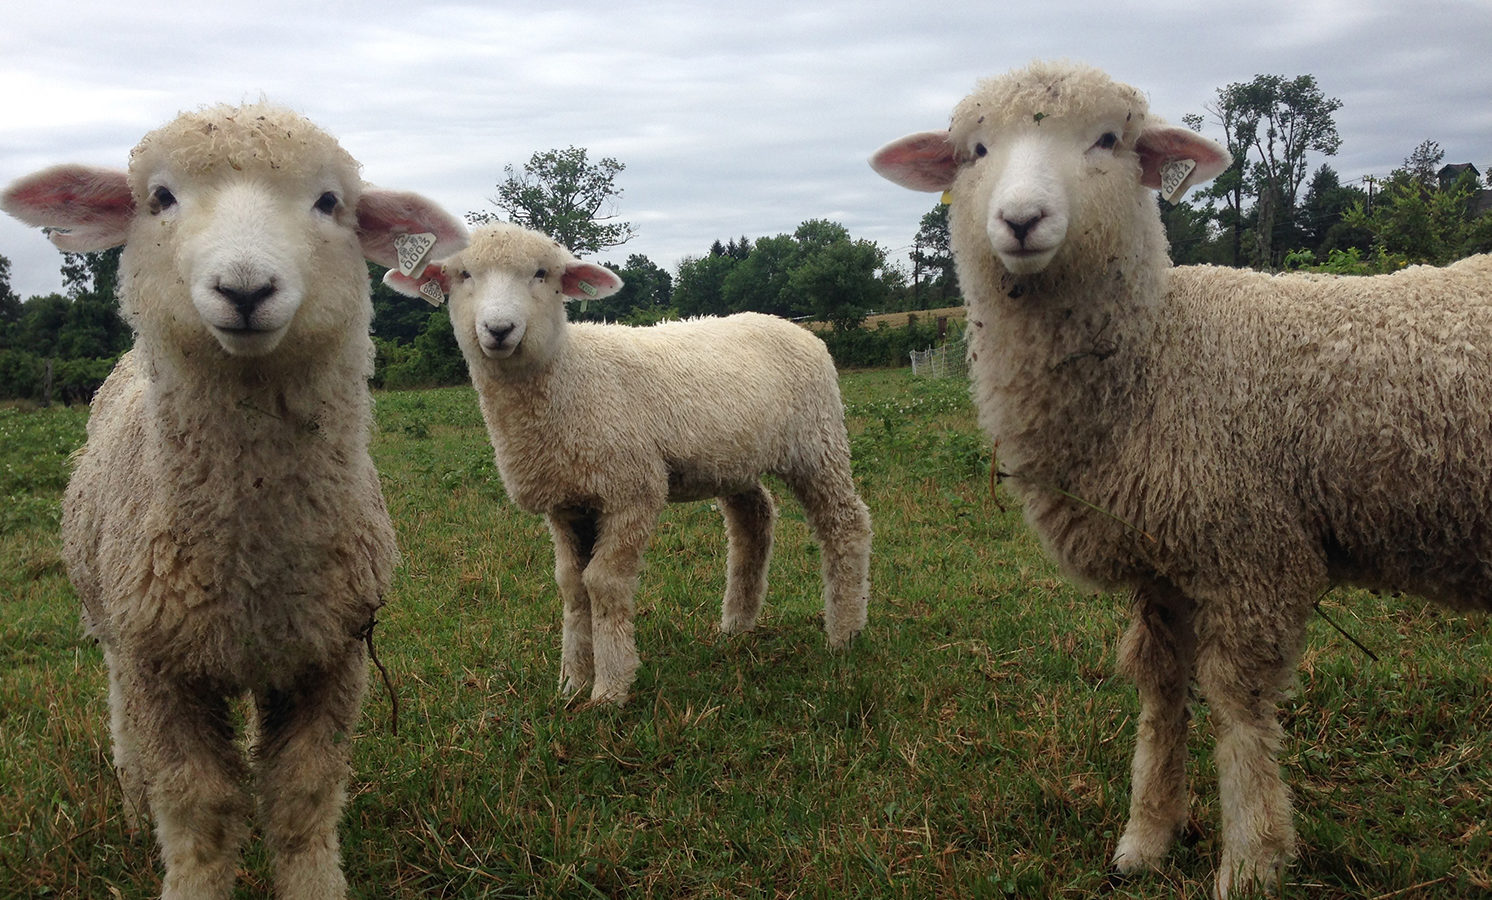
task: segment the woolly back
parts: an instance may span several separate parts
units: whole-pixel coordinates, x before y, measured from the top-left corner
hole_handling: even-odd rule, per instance
[[[370,367],[368,325],[371,319],[368,278],[358,234],[357,206],[363,190],[358,164],[330,135],[292,111],[262,102],[235,107],[223,105],[187,113],[146,135],[131,154],[128,179],[135,209],[121,263],[121,312],[138,334],[138,345],[159,364],[210,370],[214,377],[235,373],[259,379],[283,372],[291,376],[348,354],[362,374]]]

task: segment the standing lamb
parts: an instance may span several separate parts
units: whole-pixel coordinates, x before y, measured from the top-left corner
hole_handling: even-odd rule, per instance
[[[1444,269],[1418,268],[1375,278],[1338,278],[1171,265],[1153,188],[1172,195],[1220,173],[1231,161],[1222,146],[1152,118],[1141,93],[1085,66],[1039,63],[980,85],[954,109],[950,131],[915,134],[877,151],[871,165],[885,177],[913,189],[950,191],[952,245],[970,308],[970,359],[976,405],[1032,525],[1052,555],[1077,578],[1133,593],[1132,622],[1121,647],[1121,666],[1138,684],[1141,702],[1130,816],[1113,861],[1122,872],[1158,866],[1189,814],[1185,770],[1188,683],[1195,679],[1210,705],[1222,802],[1223,840],[1216,892],[1276,881],[1295,844],[1289,798],[1277,761],[1282,735],[1275,708],[1295,666],[1312,603],[1333,583],[1411,591],[1462,609],[1488,609],[1492,599],[1492,477],[1486,437],[1492,430],[1492,257],[1475,257]]]
[[[750,314],[667,323],[651,327],[567,323],[565,300],[609,296],[621,287],[621,279],[604,267],[578,261],[563,247],[541,234],[503,223],[474,231],[470,248],[427,269],[417,282],[392,271],[385,281],[410,295],[433,282],[450,292],[452,322],[473,379],[507,493],[520,507],[546,516],[555,547],[557,581],[564,607],[560,688],[571,693],[593,679],[591,700],[624,702],[638,665],[633,628],[634,597],[645,548],[665,504],[718,497],[728,528],[728,574],[720,628],[728,633],[749,630],[756,623],[765,591],[776,510],[761,474],[781,475],[800,500],[822,549],[826,633],[831,646],[842,647],[867,624],[870,515],[854,489],[836,370],[822,342],[800,326],[769,316]]]
[[[120,263],[120,306],[137,339],[95,397],[86,441],[63,505],[63,551],[88,631],[100,641],[108,668],[114,753],[132,822],[141,811],[152,813],[165,866],[163,898],[228,898],[251,809],[247,765],[235,744],[229,703],[251,693],[260,731],[252,759],[264,836],[273,854],[277,896],[323,900],[346,895],[336,832],[349,775],[349,743],[367,682],[364,643],[391,576],[396,544],[368,448],[371,419],[371,306],[365,257],[392,266],[400,234],[433,232],[448,252],[464,245],[464,227],[421,197],[366,188],[353,158],[328,135],[291,111],[262,104],[189,113],[144,137],[125,172],[64,165],[18,180],[0,196],[0,208],[30,224],[53,227],[52,239],[62,250],[85,253],[125,244]]]

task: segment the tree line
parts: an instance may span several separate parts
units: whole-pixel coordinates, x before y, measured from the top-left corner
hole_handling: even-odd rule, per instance
[[[1492,248],[1492,165],[1484,183],[1473,166],[1444,166],[1445,152],[1432,140],[1422,141],[1392,172],[1347,184],[1325,161],[1312,171],[1310,159],[1335,156],[1342,144],[1334,120],[1342,101],[1324,95],[1313,76],[1263,75],[1219,88],[1205,112],[1182,117],[1188,128],[1220,130],[1235,162],[1223,175],[1174,204],[1159,201],[1176,263],[1207,263],[1275,270],[1297,267],[1355,275],[1389,271],[1414,263],[1442,264]],[[642,254],[630,254],[617,266],[626,287],[607,301],[571,303],[571,319],[647,324],[671,318],[753,311],[822,323],[824,338],[842,365],[904,364],[907,350],[928,345],[937,335],[930,320],[899,329],[868,332],[859,326],[869,313],[937,308],[960,302],[948,236],[948,208],[939,203],[922,216],[905,264],[832,220],[808,219],[789,234],[719,239],[669,271]],[[132,340],[115,301],[119,251],[63,256],[64,292],[21,300],[10,288],[10,260],[0,255],[0,397],[69,402],[88,399]],[[616,215],[623,192],[615,181],[626,166],[610,156],[592,161],[584,147],[538,151],[522,167],[508,166],[488,209],[466,214],[472,225],[503,219],[544,231],[582,256],[600,259],[636,236],[636,229]],[[383,268],[369,264],[374,306],[375,386],[404,387],[462,383],[467,376],[447,315],[382,287]]]

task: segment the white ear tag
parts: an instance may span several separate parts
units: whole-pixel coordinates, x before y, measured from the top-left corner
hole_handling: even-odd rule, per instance
[[[421,272],[437,241],[436,235],[429,233],[399,235],[393,240],[398,260],[398,271],[407,277],[413,277],[416,270]]]
[[[445,295],[439,283],[434,280],[429,280],[420,285],[419,292],[422,297],[431,305],[437,307],[441,306],[445,300]]]
[[[1160,194],[1167,202],[1175,203],[1185,191],[1183,185],[1186,179],[1196,167],[1197,163],[1193,160],[1187,159],[1173,159],[1165,162],[1160,166],[1161,181]]]

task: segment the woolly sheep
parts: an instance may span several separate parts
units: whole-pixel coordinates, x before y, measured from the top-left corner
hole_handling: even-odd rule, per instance
[[[387,283],[409,294],[434,281],[451,293],[451,320],[475,385],[506,491],[521,508],[545,514],[555,547],[556,577],[564,605],[560,690],[574,692],[593,679],[592,701],[624,701],[638,665],[633,628],[634,596],[644,551],[665,504],[717,497],[728,528],[728,575],[720,626],[727,633],[753,628],[764,596],[776,510],[761,474],[781,475],[800,500],[822,549],[826,633],[831,646],[843,646],[867,624],[870,517],[854,488],[836,371],[821,341],[803,328],[774,317],[752,314],[667,323],[651,327],[566,323],[565,299],[607,296],[621,287],[621,280],[607,268],[579,261],[546,236],[503,223],[475,230],[468,249],[427,269],[418,281],[391,272]]]
[[[128,172],[64,165],[16,181],[0,198],[0,208],[30,224],[54,227],[51,238],[62,250],[85,253],[122,244],[119,304],[137,339],[99,391],[63,507],[63,552],[90,633],[100,641],[108,668],[114,754],[132,823],[147,808],[154,819],[165,868],[163,898],[228,898],[250,811],[247,765],[234,744],[229,702],[251,693],[259,732],[253,758],[261,826],[275,861],[275,892],[282,898],[338,898],[345,895],[336,831],[350,770],[348,747],[366,685],[365,643],[395,562],[394,536],[368,449],[371,420],[368,258],[392,266],[399,234],[429,232],[448,253],[464,244],[464,226],[418,196],[372,189],[361,183],[358,164],[330,136],[296,114],[264,103],[190,112],[146,136],[132,153]]]
[[[1313,602],[1334,583],[1409,591],[1469,611],[1492,603],[1492,471],[1485,446],[1492,420],[1492,257],[1474,257],[1444,269],[1418,268],[1372,279],[1268,274],[1226,268],[1172,267],[1153,191],[1162,186],[1171,196],[1224,170],[1231,160],[1222,146],[1153,118],[1141,93],[1079,64],[1038,63],[982,83],[954,109],[950,130],[909,136],[877,151],[871,165],[888,178],[913,189],[950,191],[952,245],[970,309],[970,360],[975,402],[1029,522],[1054,558],[1079,579],[1132,592],[1132,621],[1121,647],[1121,668],[1137,682],[1141,701],[1130,816],[1113,861],[1123,873],[1157,866],[1188,817],[1185,772],[1188,683],[1195,679],[1210,705],[1222,802],[1223,847],[1216,892],[1276,881],[1295,848],[1290,802],[1277,762],[1282,735],[1275,708],[1295,666]]]

